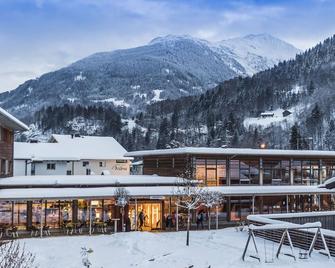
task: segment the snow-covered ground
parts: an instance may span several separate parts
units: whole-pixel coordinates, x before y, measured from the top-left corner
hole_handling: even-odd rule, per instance
[[[257,260],[250,258],[245,262],[241,261],[241,257],[247,237],[247,232],[236,232],[234,228],[227,228],[227,229],[216,231],[195,231],[191,232],[190,246],[186,248],[185,243],[186,232],[170,233],[154,233],[142,232],[120,233],[110,235],[86,236],[39,238],[26,239],[22,240],[30,251],[36,254],[36,262],[42,268],[46,267],[51,268],[59,268],[63,267],[74,268],[82,267],[81,247],[91,248],[94,252],[88,255],[92,264],[91,268],[124,267],[143,267],[176,268],[191,267],[196,268],[200,267],[205,268],[227,267],[231,268],[238,267],[292,267],[296,268],[323,267],[334,267],[334,263],[318,253],[313,253],[312,258],[307,260],[299,260],[295,261],[289,257],[280,255],[279,259],[274,259],[274,263],[264,263],[264,241],[261,239],[257,239],[258,245],[262,259],[260,265]],[[266,242],[268,258],[272,258],[272,242]],[[298,249],[295,254],[298,255]]]

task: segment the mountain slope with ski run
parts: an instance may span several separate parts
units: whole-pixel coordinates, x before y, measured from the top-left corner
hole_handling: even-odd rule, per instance
[[[85,104],[112,105],[122,112],[129,114],[144,109],[146,105],[165,99],[174,99],[184,96],[199,94],[223,81],[240,75],[247,76],[266,69],[283,60],[292,58],[301,51],[287,43],[268,34],[260,34],[225,40],[213,43],[188,36],[175,36],[171,35],[155,38],[146,45],[134,48],[94,54],[59,70],[45,74],[38,78],[27,81],[14,90],[0,94],[0,105],[21,118],[27,117],[44,106],[70,104]]]

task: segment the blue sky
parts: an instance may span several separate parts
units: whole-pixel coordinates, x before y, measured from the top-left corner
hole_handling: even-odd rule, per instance
[[[14,88],[26,80],[37,77],[46,72],[55,70],[83,57],[99,51],[107,51],[122,48],[127,48],[145,44],[155,37],[170,34],[186,34],[214,41],[240,36],[252,33],[268,33],[287,41],[299,48],[305,49],[310,47],[335,33],[335,1],[331,0],[285,0],[281,1],[277,0],[182,0],[81,0],[0,0],[0,92]]]

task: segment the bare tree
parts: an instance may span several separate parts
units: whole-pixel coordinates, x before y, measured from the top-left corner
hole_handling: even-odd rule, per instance
[[[34,265],[35,259],[35,255],[29,252],[27,252],[25,246],[20,246],[19,242],[15,241],[11,241],[9,242],[5,242],[0,245],[0,268],[29,268],[36,267],[38,266]]]
[[[174,194],[178,197],[177,205],[187,209],[187,232],[186,245],[189,246],[190,219],[192,210],[196,210],[201,204],[203,193],[203,188],[199,184],[199,180],[193,180],[191,168],[189,166],[181,176],[181,181],[177,182],[177,186],[174,190]]]
[[[222,201],[222,199],[223,195],[220,192],[216,191],[211,191],[207,189],[203,192],[202,199],[202,205],[203,205],[207,208],[208,226],[209,231],[210,229],[211,223],[211,219],[210,214],[211,210],[214,206],[218,206]]]
[[[128,204],[129,200],[129,192],[123,187],[117,187],[115,191],[116,206],[119,206],[121,211],[121,215],[122,233],[124,230],[124,218],[125,206]]]

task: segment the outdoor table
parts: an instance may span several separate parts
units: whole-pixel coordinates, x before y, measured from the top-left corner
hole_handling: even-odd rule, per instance
[[[114,219],[110,219],[114,221],[114,233],[118,232],[117,231],[117,221],[121,220],[119,219],[121,218],[112,218]]]

